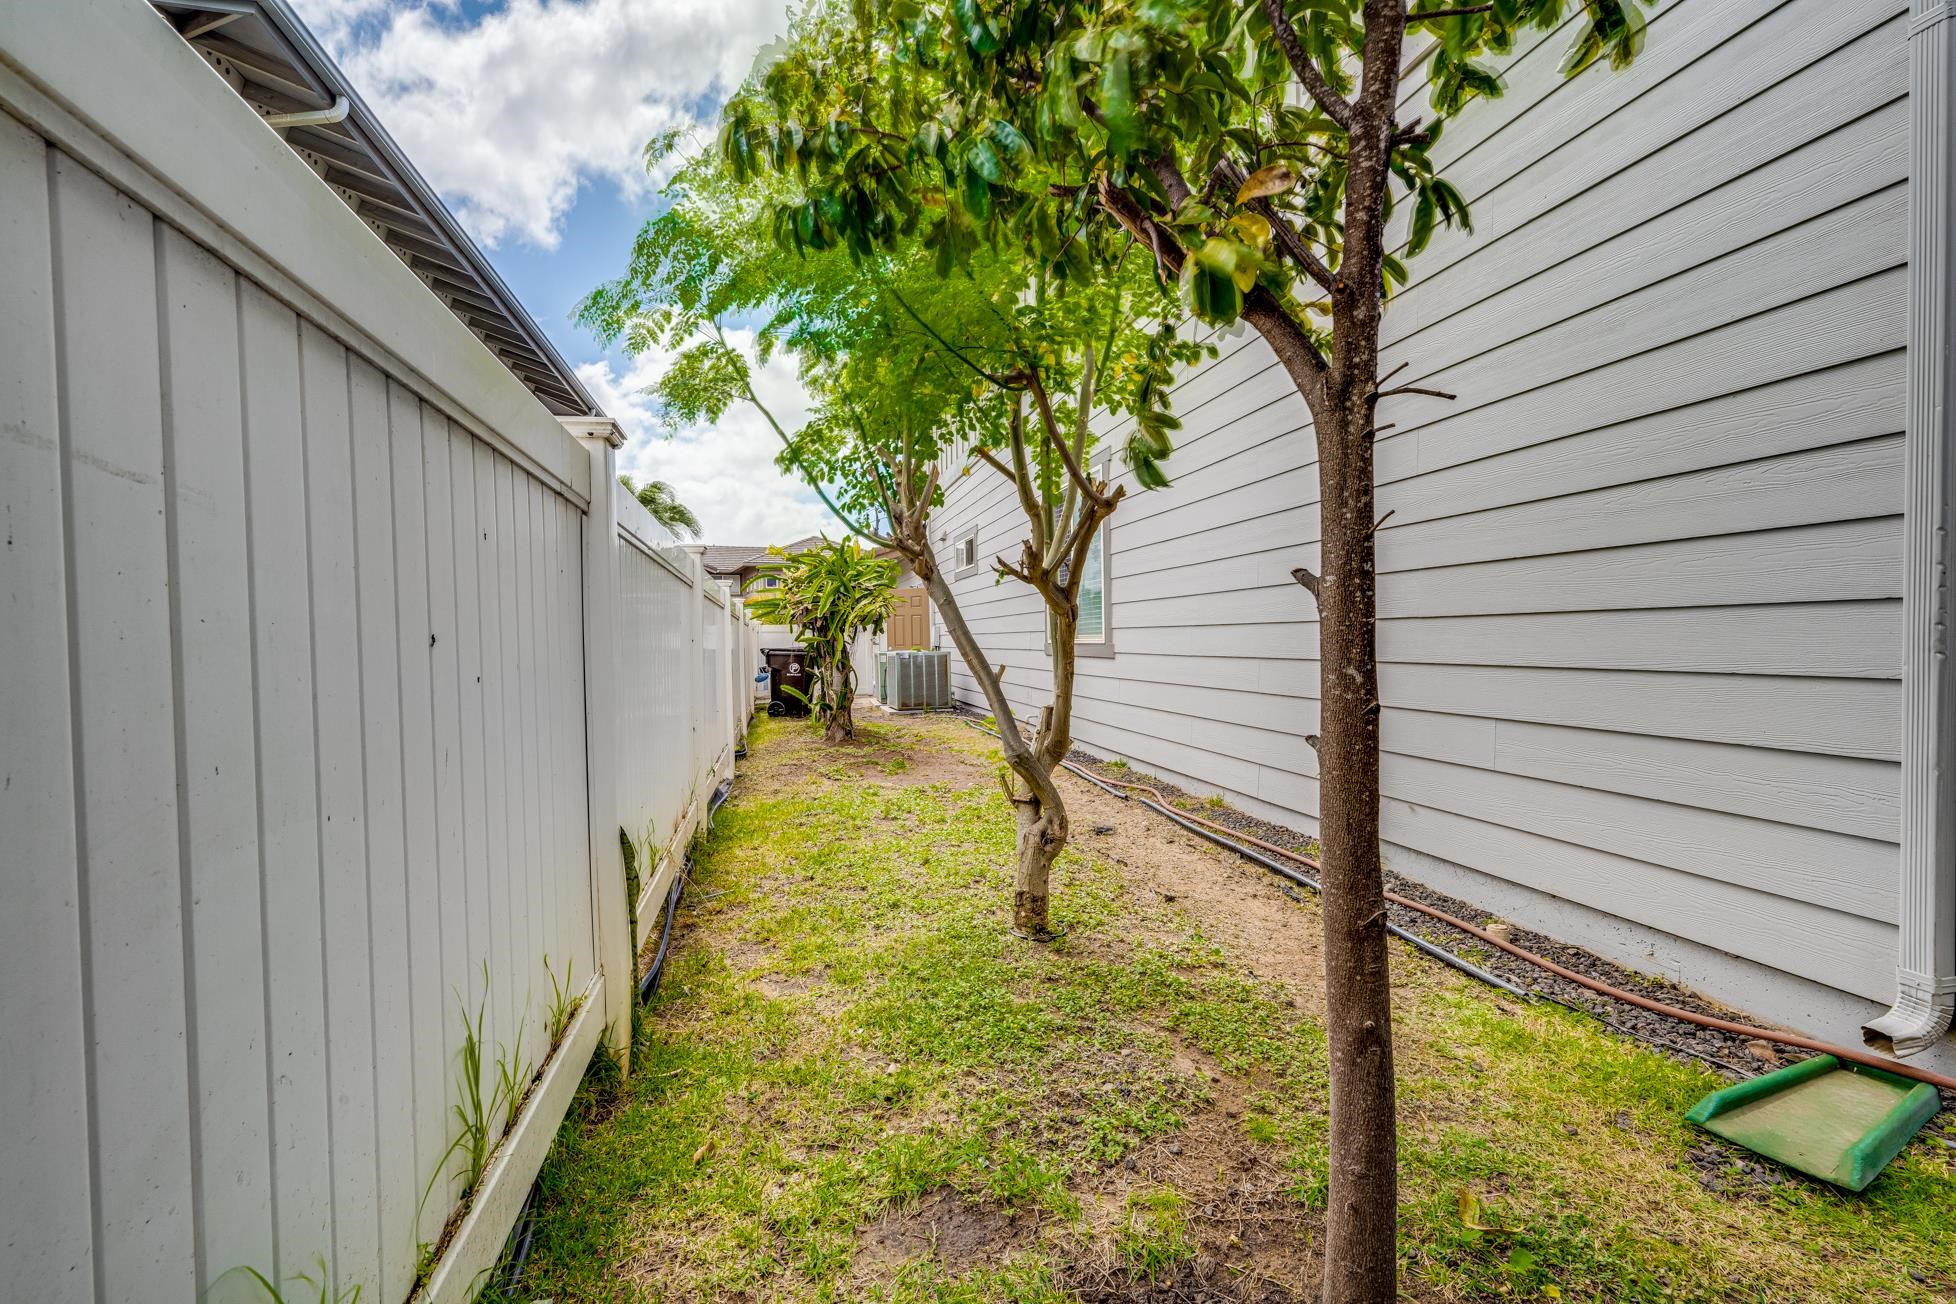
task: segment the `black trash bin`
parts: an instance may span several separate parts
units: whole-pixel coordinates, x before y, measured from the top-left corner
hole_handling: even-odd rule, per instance
[[[810,714],[806,696],[810,690],[810,678],[801,651],[797,649],[768,649],[765,654],[770,675],[770,691],[767,712],[770,716],[804,717]],[[783,691],[791,686],[795,693]]]

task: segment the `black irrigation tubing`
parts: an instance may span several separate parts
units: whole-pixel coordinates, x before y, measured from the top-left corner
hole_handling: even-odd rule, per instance
[[[514,1298],[524,1266],[530,1253],[535,1231],[535,1207],[541,1187],[533,1184],[511,1233],[510,1247],[505,1250],[507,1264],[499,1288],[505,1299]],[[690,870],[688,857],[668,896],[659,947],[652,964],[639,983],[638,998],[643,1003],[655,992],[667,957],[675,916]],[[709,829],[713,815],[730,795],[732,784],[730,778],[719,785],[709,800],[707,818]]]
[[[667,899],[659,946],[652,963],[639,983],[638,998],[641,1003],[649,999],[656,990],[668,953],[674,920],[690,869],[690,857],[682,865],[680,874],[676,877]]]
[[[1191,821],[1169,808],[1147,798],[1132,796],[1109,785],[1071,761],[1061,761],[1065,769],[1120,800],[1133,800],[1167,818],[1178,826],[1238,855],[1289,881],[1321,894],[1321,884],[1301,872],[1262,855],[1249,847]],[[1388,932],[1439,961],[1486,984],[1526,1001],[1531,999],[1530,993],[1459,956],[1409,931],[1388,923]],[[967,724],[994,737],[999,734],[981,723],[960,717]]]
[[[540,1195],[540,1180],[533,1184],[520,1211],[505,1250],[504,1267],[498,1287],[499,1295],[506,1300],[516,1300],[521,1277],[532,1247],[536,1226],[536,1208]]]
[[[1186,830],[1229,850],[1283,878],[1318,893],[1322,891],[1320,884],[1301,872],[1267,857],[1246,846],[1184,818],[1176,812],[1147,798],[1138,798],[1140,804],[1159,813]],[[1529,993],[1452,952],[1394,924],[1387,923],[1389,933],[1435,959],[1488,985],[1526,1001],[1530,999]]]
[[[691,870],[691,861],[689,856],[684,861],[667,899],[659,946],[652,964],[639,982],[638,998],[642,1004],[656,991],[668,953],[675,915]],[[731,779],[721,782],[710,798],[707,814],[707,827],[711,827],[713,816],[730,796],[732,784]]]

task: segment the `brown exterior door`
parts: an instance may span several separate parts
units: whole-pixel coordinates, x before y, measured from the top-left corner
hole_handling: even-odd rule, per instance
[[[930,628],[927,592],[923,587],[896,589],[896,603],[887,627],[887,646],[891,649],[924,649],[930,647]]]

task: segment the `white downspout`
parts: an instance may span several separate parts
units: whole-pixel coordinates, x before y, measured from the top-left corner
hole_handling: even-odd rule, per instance
[[[1894,1007],[1862,1029],[1868,1044],[1905,1056],[1929,1049],[1945,1037],[1956,1009],[1956,668],[1951,657],[1952,580],[1956,578],[1956,491],[1951,402],[1956,336],[1956,224],[1951,223],[1956,140],[1956,28],[1947,0],[1912,0],[1909,36],[1911,185],[1910,196],[1910,297],[1908,335],[1908,412],[1904,459],[1904,648],[1897,1000]]]
[[[278,129],[300,126],[330,125],[343,121],[350,112],[350,100],[346,95],[336,96],[333,104],[325,109],[265,115],[264,120],[268,126]]]

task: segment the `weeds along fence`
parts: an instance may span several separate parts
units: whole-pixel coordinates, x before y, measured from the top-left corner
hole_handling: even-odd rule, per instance
[[[0,24],[0,854],[0,1299],[53,1302],[263,1298],[244,1270],[284,1283],[305,1272],[370,1301],[468,1299],[493,1263],[586,1062],[605,1037],[624,1049],[635,958],[620,832],[639,843],[648,879],[668,878],[746,724],[754,634],[734,605],[615,483],[615,431],[605,421],[559,422],[186,46],[141,5],[10,6]]]

